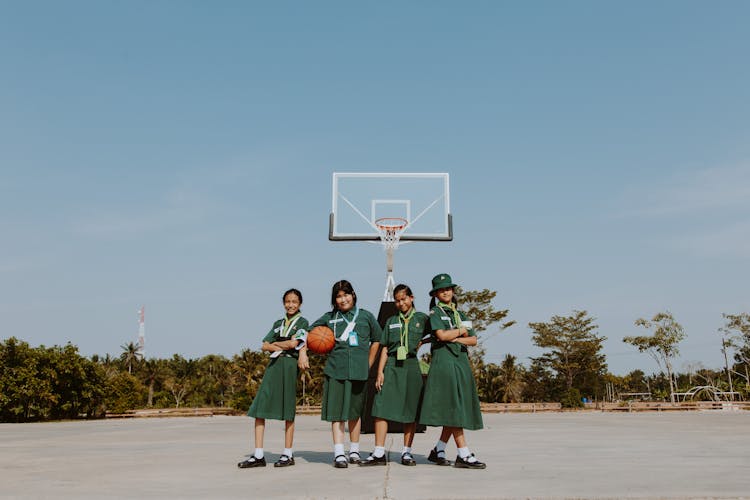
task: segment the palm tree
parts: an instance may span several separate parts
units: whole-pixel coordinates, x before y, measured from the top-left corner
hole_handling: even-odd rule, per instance
[[[121,361],[127,365],[129,374],[132,374],[132,369],[133,365],[141,360],[143,356],[138,345],[132,341],[127,344],[120,345],[124,352],[120,356]]]
[[[516,357],[508,353],[502,362],[500,367],[503,390],[502,399],[503,402],[518,402],[521,398],[523,390],[522,370],[515,363]]]
[[[153,404],[154,386],[159,379],[163,378],[166,373],[163,360],[152,358],[145,361],[143,370],[147,384],[148,382],[148,395],[147,406],[152,408]]]

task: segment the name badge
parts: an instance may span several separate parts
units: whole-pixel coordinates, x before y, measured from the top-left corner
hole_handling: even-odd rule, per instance
[[[400,346],[397,348],[396,359],[399,360],[405,360],[407,357],[407,347],[405,346]]]
[[[349,340],[349,345],[355,347],[359,345],[358,338],[358,336],[356,332],[352,331],[349,335],[348,342]]]

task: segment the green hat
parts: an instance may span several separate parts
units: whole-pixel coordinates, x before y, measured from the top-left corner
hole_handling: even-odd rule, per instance
[[[446,288],[452,288],[458,286],[453,283],[450,275],[446,274],[440,274],[435,276],[432,280],[432,285],[433,287],[429,295],[434,295],[438,290]]]

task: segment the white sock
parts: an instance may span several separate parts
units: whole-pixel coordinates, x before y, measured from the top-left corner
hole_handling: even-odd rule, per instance
[[[444,458],[445,456],[445,450],[448,442],[444,442],[440,440],[438,440],[435,447],[436,448],[438,457]]]
[[[476,458],[472,456],[472,455],[468,447],[464,447],[462,448],[458,448],[458,453],[460,457],[466,461],[471,463],[476,461]]]
[[[402,451],[402,455],[406,453],[407,453],[411,454],[412,448],[409,446],[404,446]]]
[[[382,446],[376,446],[374,449],[373,455],[377,458],[380,458],[384,456],[385,452],[385,448]]]
[[[283,454],[289,456],[287,457],[291,457],[293,456],[293,452],[291,448],[285,448],[283,452]]]
[[[255,458],[259,460],[263,458],[264,456],[264,452],[263,448],[255,448],[255,450],[254,454]]]
[[[350,454],[353,453],[359,453],[360,449],[359,448],[359,442],[351,442],[350,445]]]
[[[344,451],[344,445],[340,443],[336,443],[335,445],[334,443],[334,458],[345,454]]]

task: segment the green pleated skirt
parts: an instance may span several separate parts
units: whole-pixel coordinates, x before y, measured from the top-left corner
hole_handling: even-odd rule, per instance
[[[430,426],[445,426],[458,427],[469,430],[483,429],[483,423],[476,385],[471,369],[467,353],[461,351],[457,357],[446,348],[433,350],[432,359],[424,390],[424,396],[420,414],[419,423]]]
[[[248,410],[248,416],[252,417],[277,420],[294,421],[296,410],[296,385],[298,372],[297,359],[291,357],[281,356],[271,360],[267,368],[257,394]]]
[[[389,356],[384,369],[384,382],[381,390],[375,395],[372,408],[372,416],[402,423],[409,423],[417,421],[420,397],[423,389],[423,382],[418,359],[414,358],[408,358],[402,361],[398,361],[393,357]]]
[[[334,422],[353,420],[361,417],[365,401],[366,391],[366,380],[337,380],[325,375],[323,387],[322,405],[321,412],[321,419],[325,421]]]

